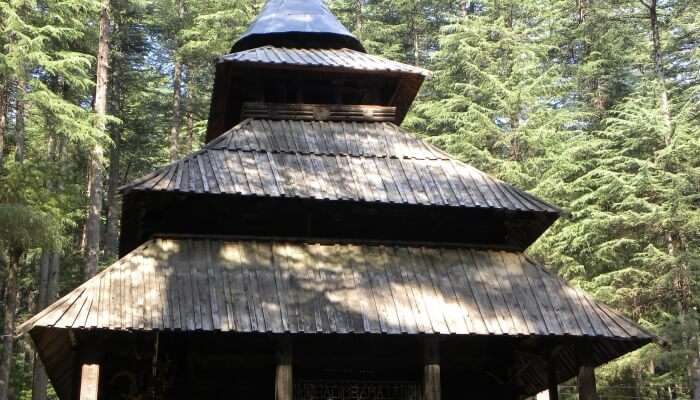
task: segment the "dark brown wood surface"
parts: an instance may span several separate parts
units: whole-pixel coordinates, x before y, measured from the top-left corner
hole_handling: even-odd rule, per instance
[[[248,102],[243,104],[243,108],[240,115],[242,119],[250,118],[276,120],[297,120],[320,121],[348,121],[371,122],[394,122],[397,107],[369,105],[316,104],[263,103],[254,103]]]
[[[651,336],[633,323],[605,306],[594,302],[583,292],[560,283],[558,278],[519,254],[505,251],[386,245],[367,245],[250,240],[174,239],[163,238],[150,241],[73,291],[23,325],[25,331],[35,326],[80,329],[107,329],[236,331],[240,332],[417,333],[524,335],[572,335],[576,333],[562,330],[558,321],[579,310],[575,307],[560,308],[556,314],[543,311],[553,295],[540,289],[547,287],[567,287],[557,294],[571,305],[586,302],[582,317],[591,320],[605,314],[605,320],[616,327],[598,326],[591,335],[627,340],[649,340]],[[515,292],[504,291],[504,282],[521,289]],[[360,319],[367,323],[360,329],[349,322]]]
[[[223,194],[339,200],[396,204],[483,208],[558,214],[560,210],[551,205],[448,156],[438,149],[413,137],[390,123],[368,123],[325,121],[258,120],[249,119],[197,152],[152,174],[123,187],[123,192],[132,190],[181,193]]]

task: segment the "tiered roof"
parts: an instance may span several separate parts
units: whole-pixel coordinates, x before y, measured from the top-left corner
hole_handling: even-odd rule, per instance
[[[376,123],[321,121],[260,120],[248,119],[196,152],[122,188],[125,191],[155,191],[317,199],[414,205],[496,209],[514,211],[525,211],[557,214],[559,209],[455,159],[437,148],[414,137],[392,123]]]
[[[259,333],[389,334],[500,335],[511,337],[587,337],[593,339],[595,362],[604,363],[652,340],[653,336],[610,308],[594,301],[583,291],[569,287],[558,277],[520,253],[462,248],[320,243],[277,240],[242,240],[159,238],[146,243],[20,326],[20,331],[60,329],[132,331],[136,330]],[[523,366],[521,386],[534,393],[547,385],[546,369],[537,364]],[[565,347],[557,354],[560,378],[570,377],[576,374],[574,348]],[[49,368],[62,363],[67,351],[54,348],[58,343],[37,341],[41,350],[53,356],[43,359]]]
[[[69,398],[72,391],[75,331],[96,337],[106,332],[215,332],[289,334],[438,335],[462,345],[467,337],[478,342],[495,337],[504,337],[513,348],[513,377],[522,393],[531,394],[548,387],[548,356],[556,360],[555,377],[560,381],[574,376],[580,363],[575,348],[583,342],[590,343],[596,366],[653,341],[653,336],[625,317],[576,290],[521,253],[559,216],[560,209],[469,166],[398,127],[428,71],[365,54],[361,43],[340,24],[320,0],[269,0],[259,18],[218,64],[206,147],[123,187],[122,251],[129,254],[19,327],[31,334],[60,398]],[[269,78],[289,85],[265,97]],[[330,93],[331,104],[312,104],[303,97],[322,98]],[[370,77],[384,84],[380,89],[357,83]],[[315,87],[304,93],[296,83],[308,81]],[[375,229],[381,229],[381,238],[370,237]],[[259,90],[248,98],[245,90]]]

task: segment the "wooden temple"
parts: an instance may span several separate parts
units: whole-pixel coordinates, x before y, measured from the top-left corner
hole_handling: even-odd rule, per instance
[[[558,217],[560,209],[471,167],[399,128],[428,71],[365,53],[362,44],[340,24],[321,0],[269,0],[249,29],[218,62],[205,147],[122,188],[121,259],[26,322],[18,329],[30,335],[60,400],[131,399],[410,400],[467,399],[522,399],[548,388],[555,399],[557,384],[578,376],[582,399],[595,399],[593,368],[653,341],[654,337],[624,316],[561,280],[523,253]]]

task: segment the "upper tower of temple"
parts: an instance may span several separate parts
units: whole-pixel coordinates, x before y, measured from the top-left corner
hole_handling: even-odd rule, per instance
[[[248,117],[293,120],[297,119],[375,121],[401,123],[428,72],[423,69],[367,54],[359,40],[348,31],[330,11],[322,0],[269,0],[259,16],[233,46],[232,53],[222,57],[218,60],[207,135],[207,143]]]
[[[331,240],[467,244],[482,247],[524,250],[558,218],[559,209],[471,167],[406,132],[399,127],[429,71],[366,53],[361,43],[335,18],[322,0],[269,0],[247,31],[234,43],[232,52],[218,59],[205,147],[123,188],[121,254],[125,254],[156,234],[169,234],[311,238]]]
[[[332,13],[322,0],[272,0],[267,2],[259,15],[240,38],[235,43],[231,51],[238,52],[264,46],[271,46],[291,48],[338,49],[346,48],[358,51],[365,52],[364,48],[358,39],[345,28]]]

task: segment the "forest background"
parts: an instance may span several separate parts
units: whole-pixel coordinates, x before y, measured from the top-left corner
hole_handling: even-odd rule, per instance
[[[569,212],[528,251],[558,274],[623,312],[670,343],[669,349],[651,345],[597,370],[601,399],[700,399],[699,297],[700,291],[700,0],[330,0],[329,6],[372,53],[434,70],[403,125],[411,131],[477,167],[560,206]],[[13,338],[16,325],[116,259],[120,209],[117,187],[201,146],[208,113],[215,57],[225,54],[262,6],[260,0],[1,0],[0,5],[0,300],[2,343],[0,347],[0,400],[56,398],[27,338]]]

